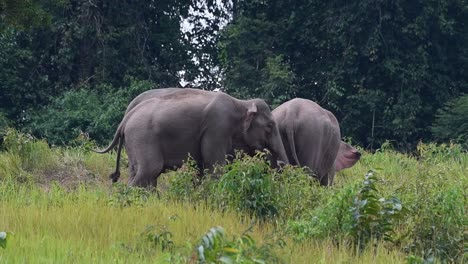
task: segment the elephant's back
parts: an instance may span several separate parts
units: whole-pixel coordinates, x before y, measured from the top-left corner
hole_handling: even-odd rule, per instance
[[[182,90],[182,88],[160,88],[156,89],[152,89],[144,92],[135,97],[129,104],[127,108],[126,113],[130,111],[136,106],[142,102],[146,100],[163,96],[173,92],[176,92]]]

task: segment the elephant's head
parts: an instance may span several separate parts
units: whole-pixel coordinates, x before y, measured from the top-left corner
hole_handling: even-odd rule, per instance
[[[255,99],[247,101],[247,110],[243,124],[243,139],[249,148],[255,150],[262,150],[266,148],[269,150],[275,159],[287,163],[289,163],[277,125],[271,113],[270,107],[262,99]],[[276,163],[271,165],[276,166]]]

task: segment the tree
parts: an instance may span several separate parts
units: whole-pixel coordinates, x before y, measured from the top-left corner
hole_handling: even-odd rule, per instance
[[[433,134],[435,138],[441,141],[446,141],[453,140],[457,142],[462,144],[468,150],[468,95],[464,95],[447,102],[444,107],[438,110],[434,124],[431,129]]]
[[[204,57],[200,55],[211,51],[201,50],[206,44],[199,44],[196,48],[191,40],[195,38],[203,40],[212,33],[206,32],[200,38],[197,31],[188,38],[181,28],[181,22],[189,16],[192,8],[201,12],[205,9],[218,10],[211,5],[201,5],[199,0],[144,1],[76,0],[48,0],[34,1],[22,0],[18,2],[3,0],[0,5],[4,19],[10,21],[0,32],[0,92],[0,111],[5,112],[7,116],[21,126],[26,116],[47,104],[66,91],[84,87],[88,89],[97,89],[106,83],[117,89],[128,89],[131,79],[147,80],[158,86],[180,86],[181,79],[191,82],[200,76],[201,69],[193,60],[194,56]],[[29,23],[27,19],[32,13],[46,16],[49,23],[39,23],[34,27],[20,26]]]
[[[355,2],[343,1],[252,1],[237,1],[233,20],[222,33],[220,44],[221,60],[225,76],[224,83],[228,92],[240,93],[246,97],[259,96],[268,96],[267,89],[262,86],[269,79],[260,73],[266,68],[267,61],[279,56],[284,69],[290,70],[288,87],[283,93],[288,99],[295,96],[311,99],[334,112],[341,122],[343,134],[366,146],[375,146],[387,139],[394,140],[401,149],[411,148],[418,140],[431,138],[430,127],[436,110],[446,101],[466,90],[468,86],[468,28],[464,22],[468,16],[468,7],[464,1],[383,1],[371,0]]]

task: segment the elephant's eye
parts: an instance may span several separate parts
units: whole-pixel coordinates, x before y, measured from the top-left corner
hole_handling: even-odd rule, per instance
[[[273,123],[268,123],[266,127],[266,133],[270,134],[273,130],[274,123],[273,125]]]

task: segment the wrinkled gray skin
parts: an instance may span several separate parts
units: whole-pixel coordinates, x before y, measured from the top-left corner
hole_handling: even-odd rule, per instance
[[[359,159],[361,154],[354,148],[341,140],[340,130],[338,122],[334,115],[330,112],[324,109],[314,102],[309,100],[297,98],[284,103],[271,112],[278,126],[289,161],[293,165],[304,166],[309,168],[318,179],[321,185],[325,186],[332,185],[336,171],[353,166]]]
[[[171,93],[183,90],[183,88],[160,88],[158,89],[154,89],[146,91],[140,94],[131,101],[127,107],[125,114],[126,114],[130,111],[137,105],[143,101],[147,100],[147,99],[160,97]]]
[[[183,88],[160,88],[158,89],[154,89],[146,91],[140,94],[131,101],[127,107],[124,117],[129,112],[136,106],[140,103],[148,99],[161,97],[171,93],[183,90]],[[118,141],[118,145],[116,165],[116,171],[109,176],[113,182],[117,182],[120,176],[120,169],[119,171],[122,146],[124,141],[119,138]],[[98,153],[106,153],[101,151],[95,151]]]
[[[142,187],[155,186],[157,177],[166,169],[180,167],[189,154],[197,163],[201,169],[212,169],[215,164],[221,165],[225,164],[225,156],[232,153],[238,145],[253,150],[262,150],[267,147],[278,160],[288,162],[277,126],[272,117],[269,106],[262,99],[239,100],[221,92],[213,92],[186,88],[153,98],[142,100],[127,113],[118,128],[111,144],[99,153],[109,152],[118,142],[124,141],[128,154],[130,171],[129,185]],[[118,177],[119,169],[118,164],[115,172],[112,177],[115,181]]]

